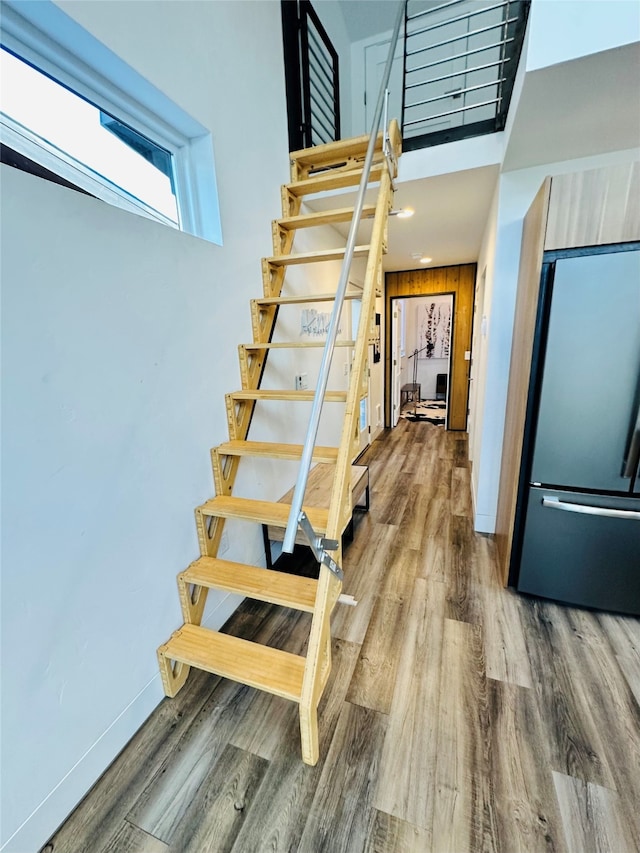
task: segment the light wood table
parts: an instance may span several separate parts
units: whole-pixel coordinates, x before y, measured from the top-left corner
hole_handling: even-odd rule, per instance
[[[310,470],[304,501],[304,505],[310,507],[328,507],[330,499],[335,465],[327,463],[319,463]],[[369,467],[360,465],[351,465],[352,511],[356,509],[368,511],[370,501],[369,478]],[[272,569],[271,541],[284,541],[284,528],[277,527],[270,525],[262,525],[267,568]],[[291,504],[293,498],[294,486],[288,492],[279,499],[280,503]],[[345,535],[349,540],[353,538],[353,517],[345,529]],[[308,545],[307,541],[299,529],[294,544]]]

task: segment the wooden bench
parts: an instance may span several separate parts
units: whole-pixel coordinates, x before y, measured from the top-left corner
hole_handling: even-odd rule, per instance
[[[327,507],[330,501],[335,465],[327,463],[319,463],[310,470],[304,501],[304,505],[310,507]],[[368,512],[370,500],[369,479],[369,470],[367,466],[351,465],[352,511],[357,508]],[[271,541],[283,541],[285,532],[283,528],[267,525],[262,525],[267,568],[273,568],[271,549]],[[291,504],[293,497],[294,487],[279,499],[280,503]],[[299,529],[294,544],[308,545],[307,541]],[[345,530],[345,534],[350,540],[353,536],[353,518]]]

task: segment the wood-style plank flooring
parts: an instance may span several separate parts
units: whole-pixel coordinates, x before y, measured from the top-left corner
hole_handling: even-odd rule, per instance
[[[492,538],[473,533],[466,436],[424,423],[401,422],[366,452],[372,486],[370,513],[357,517],[354,540],[345,551],[346,591],[359,601],[357,608],[338,606],[333,618],[333,671],[320,707],[320,762],[312,769],[301,762],[296,705],[203,673],[193,672],[180,695],[164,701],[44,849],[49,853],[180,853],[273,851],[347,853],[452,853],[566,851],[570,853],[633,853],[640,850],[640,624],[636,619],[581,610],[520,596],[498,584]],[[310,616],[246,600],[225,630],[297,652],[304,651]]]

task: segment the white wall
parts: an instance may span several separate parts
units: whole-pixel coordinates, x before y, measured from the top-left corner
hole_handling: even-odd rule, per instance
[[[526,54],[526,70],[531,71],[634,42],[640,40],[640,7],[636,0],[534,0],[530,8],[529,33],[529,45]]]
[[[261,292],[260,256],[271,254],[270,222],[280,211],[279,184],[288,178],[287,137],[279,3],[275,2],[178,2],[60,3],[61,7],[213,132],[224,240],[221,248],[6,167],[2,167],[3,505],[2,690],[3,797],[2,829],[6,852],[38,849],[137,729],[162,696],[154,650],[181,622],[174,576],[198,555],[192,509],[213,494],[207,449],[227,436],[223,394],[239,386],[236,345],[251,338],[248,300]],[[229,558],[261,562],[260,535],[256,533],[230,545]],[[220,625],[238,600],[214,593],[208,612],[209,625]],[[282,493],[289,484],[286,477],[269,485]],[[261,484],[240,480],[249,492]]]
[[[480,438],[481,433],[479,427],[481,422],[484,403],[484,383],[486,371],[487,341],[489,326],[488,307],[491,301],[491,288],[493,280],[499,193],[499,185],[496,185],[478,258],[475,294],[472,345],[471,383],[469,401],[468,431],[469,435],[469,457],[473,464],[479,458]],[[477,490],[477,466],[472,464],[472,493],[474,497]]]

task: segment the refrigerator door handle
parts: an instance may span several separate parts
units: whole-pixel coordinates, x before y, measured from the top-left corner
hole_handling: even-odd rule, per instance
[[[628,451],[626,458],[623,462],[623,466],[622,477],[627,478],[635,477],[638,470],[638,465],[640,461],[640,406],[639,408],[635,428],[630,441]]]
[[[632,519],[640,521],[640,511],[626,510],[601,507],[583,504],[570,503],[562,501],[556,497],[548,497],[544,496],[542,500],[542,505],[548,508],[576,513],[599,516],[626,519]]]

